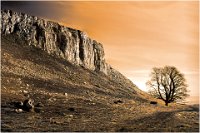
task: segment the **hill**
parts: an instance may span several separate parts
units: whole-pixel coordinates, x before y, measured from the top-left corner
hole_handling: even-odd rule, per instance
[[[198,131],[198,110],[197,106],[173,105],[170,107],[165,107],[159,102],[155,105],[149,104],[150,100],[155,100],[148,95],[137,88],[134,84],[121,74],[105,62],[104,55],[103,46],[99,43],[87,37],[85,41],[81,35],[75,36],[84,32],[69,28],[64,28],[67,32],[60,32],[62,28],[58,31],[53,28],[56,24],[59,30],[59,24],[27,15],[6,10],[2,12],[1,59],[1,131],[93,131]],[[23,101],[28,98],[34,99],[35,110],[31,112],[22,111],[18,111],[14,105],[18,101]],[[38,21],[44,24],[43,30],[35,24],[33,18]],[[74,31],[74,37],[67,35]],[[76,41],[72,40],[77,36]],[[54,37],[48,37],[52,35],[54,33]],[[53,33],[50,29],[54,29]],[[187,120],[190,118],[189,123]]]

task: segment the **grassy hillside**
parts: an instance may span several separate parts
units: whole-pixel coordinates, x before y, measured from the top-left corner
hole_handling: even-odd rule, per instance
[[[52,56],[41,50],[32,46],[23,45],[23,42],[18,39],[13,35],[2,36],[1,49],[1,130],[4,131],[198,131],[199,127],[198,116],[198,106],[173,105],[166,107],[159,103],[158,105],[153,105],[149,104],[149,100],[155,100],[132,84],[123,83],[110,78],[104,74],[90,71],[79,66],[75,66],[62,59]],[[29,97],[35,100],[34,104],[42,103],[43,107],[36,107],[33,112],[16,112],[13,103],[17,101],[23,101]]]

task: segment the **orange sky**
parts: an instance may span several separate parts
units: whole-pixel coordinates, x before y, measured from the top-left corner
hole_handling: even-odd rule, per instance
[[[199,84],[199,58],[199,39],[198,41],[199,33],[198,15],[199,10],[198,6],[198,2],[177,1],[163,2],[148,2],[131,1],[127,2],[24,2],[2,5],[16,10],[26,12],[30,14],[40,16],[48,19],[57,21],[68,26],[82,30],[87,32],[90,37],[102,43],[105,50],[107,62],[111,64],[114,68],[118,70],[133,81],[137,85],[142,89],[146,91],[145,83],[149,78],[149,74],[152,67],[158,66],[171,65],[175,66],[183,73],[184,73],[189,85],[190,93],[193,96],[198,96]]]

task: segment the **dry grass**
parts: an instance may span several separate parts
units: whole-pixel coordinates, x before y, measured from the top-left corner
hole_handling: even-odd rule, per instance
[[[108,77],[101,73],[91,72],[80,67],[76,67],[65,61],[49,55],[42,51],[33,47],[18,44],[8,37],[2,37],[2,67],[1,80],[2,84],[1,93],[1,130],[4,131],[58,131],[138,131],[183,131],[187,132],[191,131],[195,132],[199,132],[199,110],[197,106],[190,106],[174,104],[166,107],[159,101],[158,105],[153,105],[149,104],[149,100],[156,100],[143,93],[144,92],[133,93],[124,86],[123,83],[117,83]],[[25,100],[28,96],[34,99],[36,105],[39,101],[45,106],[35,108],[35,112],[28,112],[16,113],[12,102]],[[123,103],[114,104],[114,101],[120,99]],[[67,92],[67,96],[63,94]]]

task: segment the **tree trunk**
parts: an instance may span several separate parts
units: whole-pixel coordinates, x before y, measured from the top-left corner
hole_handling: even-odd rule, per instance
[[[165,102],[165,106],[168,106],[168,102],[166,100]]]

